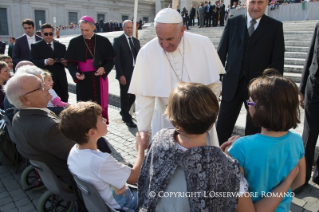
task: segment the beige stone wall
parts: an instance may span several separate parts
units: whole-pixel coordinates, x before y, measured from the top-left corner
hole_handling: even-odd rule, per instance
[[[69,25],[69,12],[76,12],[78,19],[85,15],[91,15],[96,21],[98,14],[105,14],[105,21],[111,20],[115,20],[119,21],[122,20],[122,16],[127,16],[131,19],[133,17],[134,9],[134,0],[116,0],[112,1],[98,0],[21,0],[0,0],[0,8],[7,8],[7,17],[8,21],[9,35],[0,35],[2,40],[7,41],[9,36],[17,37],[23,34],[23,31],[21,25],[21,20],[28,18],[35,20],[35,10],[45,10],[45,22],[54,24],[53,21],[54,16],[56,19],[56,25]],[[153,22],[155,15],[155,0],[139,0],[138,14],[138,18],[148,17],[149,22]]]

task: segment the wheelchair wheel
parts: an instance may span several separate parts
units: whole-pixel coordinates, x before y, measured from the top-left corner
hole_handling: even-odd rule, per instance
[[[45,188],[45,185],[43,184],[39,175],[32,165],[30,165],[25,169],[24,170],[21,175],[21,184],[23,189],[26,190],[39,190]]]
[[[64,201],[63,199],[59,198],[58,199],[56,195],[53,195],[53,203],[51,203],[52,199],[52,192],[48,191],[46,191],[41,197],[38,202],[37,206],[38,212],[49,212],[54,210],[58,212],[69,212],[73,210],[75,202],[73,201]]]

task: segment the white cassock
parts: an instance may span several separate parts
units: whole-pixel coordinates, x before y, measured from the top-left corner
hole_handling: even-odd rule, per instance
[[[209,86],[218,98],[221,89],[220,74],[224,74],[225,70],[211,41],[206,37],[199,35],[185,32],[177,49],[173,52],[165,52],[158,43],[157,37],[149,42],[139,51],[128,92],[136,95],[136,111],[138,131],[152,129],[152,135],[154,135],[163,128],[173,128],[173,127],[164,114],[170,93],[180,81],[201,83]],[[219,146],[215,125],[209,132],[210,138],[210,145]]]

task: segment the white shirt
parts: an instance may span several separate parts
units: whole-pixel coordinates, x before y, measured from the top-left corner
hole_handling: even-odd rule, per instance
[[[247,29],[250,27],[251,23],[250,22],[252,19],[247,11]],[[261,18],[257,19],[256,20],[255,18],[256,22],[254,25],[254,30],[256,30],[260,22]]]
[[[78,149],[78,144],[75,144],[71,150],[68,157],[67,162],[69,170],[80,178],[93,184],[93,185],[97,190],[104,201],[109,204],[113,208],[120,208],[119,204],[114,200],[113,195],[111,190],[112,186],[118,189],[122,188],[125,184],[131,173],[131,169],[115,160],[110,154],[97,151],[89,149]]]
[[[51,47],[54,52],[54,44],[52,40],[51,45]],[[44,65],[47,65],[47,59],[44,60]],[[50,43],[45,43],[48,45]]]
[[[133,38],[128,36],[124,33],[125,36],[127,41],[132,53],[133,53],[132,50],[131,46],[130,45],[129,39],[130,37],[134,46]],[[133,56],[132,55],[133,59],[133,66],[135,66],[135,61]]]
[[[26,35],[29,47],[30,51],[31,49],[31,44],[32,44],[36,42],[35,37],[35,35],[34,35],[30,37],[27,35]]]

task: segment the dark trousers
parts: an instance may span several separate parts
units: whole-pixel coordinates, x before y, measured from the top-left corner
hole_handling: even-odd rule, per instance
[[[194,17],[190,17],[189,20],[189,26],[194,26],[195,21],[194,23]]]
[[[122,120],[126,122],[132,120],[132,117],[129,112],[131,107],[135,100],[135,95],[133,94],[129,94],[128,91],[130,83],[130,79],[126,79],[126,85],[124,85],[120,84],[120,95],[121,107],[121,111],[120,113],[122,117]]]
[[[304,124],[304,128],[302,136],[305,148],[306,170],[306,183],[311,179],[312,166],[314,159],[314,153],[319,133],[319,83],[313,76],[309,76],[306,87],[305,96],[305,105]],[[313,180],[319,183],[319,177],[318,173],[313,176]],[[316,168],[319,169],[319,155],[316,162]]]
[[[188,23],[188,18],[183,18],[183,25],[186,26],[187,30],[189,30]]]
[[[211,16],[209,12],[207,13],[206,11],[205,15],[206,13],[204,20],[204,24],[206,27],[210,27],[211,25]]]
[[[251,117],[248,111],[248,106],[246,102],[249,99],[248,94],[248,83],[246,79],[242,78],[239,82],[234,98],[230,101],[226,101],[222,99],[218,118],[216,126],[217,133],[220,145],[229,139],[231,136],[237,119],[243,103],[244,103],[246,110],[247,110],[246,121],[245,135],[250,135],[262,132],[261,131],[261,128],[257,127],[252,124]]]
[[[67,78],[65,73],[64,72],[62,77],[62,72],[60,77],[59,75],[55,80],[53,86],[53,88],[54,90],[61,99],[64,102],[68,102],[69,95],[68,92],[68,85]]]
[[[220,26],[224,26],[224,22],[225,12],[224,14],[220,14]]]

